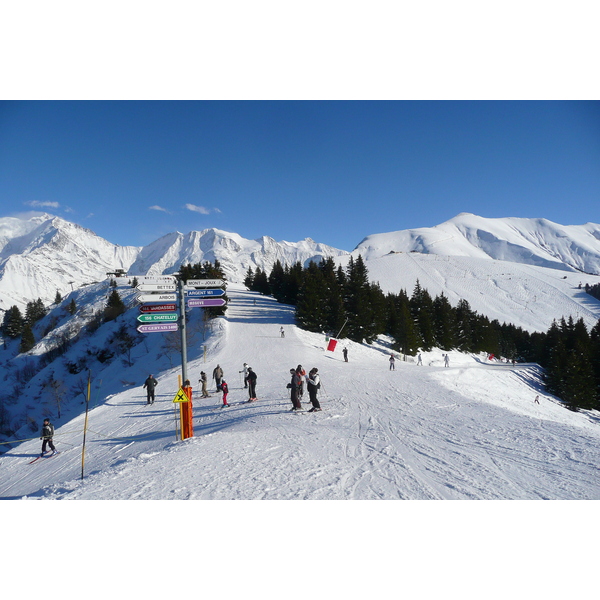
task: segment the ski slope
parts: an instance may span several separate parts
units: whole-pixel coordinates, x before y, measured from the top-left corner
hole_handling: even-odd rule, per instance
[[[461,299],[468,301],[472,309],[492,320],[496,319],[501,323],[507,322],[531,332],[548,330],[554,319],[582,318],[589,330],[600,320],[600,301],[585,292],[585,284],[592,286],[600,283],[600,276],[500,260],[478,258],[467,256],[446,256],[413,252],[398,252],[365,261],[371,281],[378,282],[384,292],[398,293],[402,288],[411,296],[417,282],[434,297],[444,292],[452,306],[456,306]],[[336,259],[345,265],[349,259]]]
[[[57,427],[55,441],[59,454],[28,464],[41,450],[38,438],[22,443],[0,457],[0,498],[124,500],[129,499],[262,500],[600,499],[597,454],[600,432],[597,412],[572,413],[541,391],[537,366],[490,363],[485,357],[450,353],[450,367],[444,368],[441,351],[423,354],[423,366],[397,359],[395,371],[389,371],[389,352],[383,342],[369,347],[341,340],[335,353],[327,352],[323,336],[299,330],[293,324],[293,309],[232,284],[228,290],[231,301],[226,318],[216,319],[206,344],[206,356],[195,347],[187,370],[194,386],[202,369],[210,376],[215,365],[221,364],[230,387],[231,408],[222,410],[220,394],[203,400],[194,391],[194,438],[178,442],[173,398],[178,388],[179,366],[154,373],[159,382],[155,404],[147,407],[142,382],[105,397],[96,382],[92,396],[99,397],[89,415],[83,480],[82,463],[83,413]],[[289,368],[318,366],[322,381],[320,413],[290,413]],[[247,361],[257,373],[258,402],[248,405],[239,372]],[[348,345],[349,363],[342,361],[341,347]],[[283,325],[285,338],[278,334]]]

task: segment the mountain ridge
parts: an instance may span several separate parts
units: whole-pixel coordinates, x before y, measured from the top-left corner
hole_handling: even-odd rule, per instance
[[[452,257],[453,271],[439,277],[456,277],[461,258],[483,260],[478,270],[485,269],[486,260],[559,271],[565,278],[569,273],[590,274],[584,283],[595,283],[600,270],[600,225],[593,224],[563,226],[542,218],[532,219],[511,217],[490,219],[464,212],[434,227],[401,230],[366,236],[351,253],[308,238],[297,242],[277,241],[267,235],[250,241],[237,234],[213,228],[185,233],[171,232],[143,247],[114,245],[90,230],[55,216],[45,213],[19,219],[14,217],[0,218],[0,313],[15,305],[23,310],[29,301],[40,298],[47,304],[52,304],[57,290],[63,295],[82,286],[105,279],[107,273],[121,268],[132,275],[169,274],[176,272],[182,264],[219,260],[229,282],[242,283],[248,269],[260,269],[268,273],[277,260],[288,265],[300,262],[304,265],[330,256],[341,266],[360,253],[368,267],[386,256],[408,252],[425,272],[432,264],[419,256]],[[400,286],[410,291],[414,283],[413,278],[402,278],[402,264],[392,265],[389,261],[385,272],[393,272],[389,291],[397,291]],[[535,277],[538,271],[517,269],[520,277]],[[505,320],[511,320],[508,312]]]

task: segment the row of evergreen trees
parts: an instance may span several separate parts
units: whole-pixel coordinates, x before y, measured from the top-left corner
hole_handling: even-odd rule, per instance
[[[33,326],[47,314],[47,310],[42,300],[38,298],[37,300],[28,302],[26,306],[25,316],[15,304],[5,312],[2,324],[0,328],[1,333],[8,339],[15,339],[21,337],[20,352],[26,352],[35,346],[35,339],[33,333]]]
[[[589,294],[593,296],[595,298],[600,300],[600,284],[595,284],[590,286],[590,285],[586,283],[585,286],[585,291]]]
[[[411,296],[403,290],[396,294],[383,292],[378,284],[370,282],[364,262],[360,256],[350,259],[346,269],[336,265],[331,257],[304,267],[299,262],[291,266],[283,266],[278,260],[269,274],[258,268],[254,271],[249,268],[244,282],[251,290],[272,296],[281,302],[294,305],[297,325],[305,330],[345,337],[357,342],[371,343],[380,334],[391,336],[393,351],[415,356],[419,349],[426,351],[436,348],[476,353],[483,352],[519,362],[536,362],[545,368],[548,391],[562,398],[569,408],[600,408],[600,322],[589,332],[582,319],[575,323],[571,318],[553,324],[547,333],[531,333],[519,327],[490,319],[472,310],[468,302],[462,298],[454,307],[443,293],[434,298],[417,282]]]

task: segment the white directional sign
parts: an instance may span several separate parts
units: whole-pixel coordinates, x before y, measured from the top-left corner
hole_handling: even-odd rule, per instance
[[[175,277],[171,275],[165,275],[163,276],[129,276],[130,279],[136,278],[140,282],[150,284],[150,283],[163,284],[169,283],[174,284],[175,282]]]
[[[137,286],[136,289],[141,292],[175,292],[178,287],[174,284],[149,284],[145,283]]]
[[[137,296],[136,300],[141,303],[150,302],[172,302],[177,300],[177,294],[171,293],[164,294],[142,294]]]
[[[186,285],[186,289],[191,288],[199,287],[206,288],[219,287],[225,284],[224,280],[218,279],[206,279],[204,280],[188,280]]]

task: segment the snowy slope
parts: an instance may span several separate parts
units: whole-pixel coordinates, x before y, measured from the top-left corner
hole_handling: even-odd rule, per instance
[[[230,385],[233,407],[221,410],[219,396],[194,401],[195,437],[182,442],[175,439],[173,398],[177,389],[178,367],[164,368],[164,358],[140,357],[134,366],[103,375],[103,382],[94,381],[93,406],[90,415],[84,480],[80,481],[83,414],[56,424],[59,455],[28,464],[40,449],[39,439],[26,441],[0,457],[0,497],[52,499],[584,499],[600,499],[596,452],[600,436],[597,413],[571,413],[540,391],[539,374],[536,366],[489,363],[482,357],[451,353],[450,368],[444,368],[440,351],[424,355],[424,366],[397,360],[395,371],[389,371],[386,347],[349,344],[349,363],[343,363],[339,347],[335,353],[326,352],[324,337],[294,328],[292,308],[232,286],[228,292],[233,299],[226,318],[218,318],[207,341],[197,338],[191,349],[189,371],[194,384],[203,368],[209,375],[219,362]],[[321,413],[291,414],[286,386],[291,366],[318,367],[323,381]],[[246,360],[257,372],[259,402],[247,405],[239,371]],[[157,403],[147,407],[141,385],[147,371],[160,365]],[[279,337],[279,326],[284,325],[286,338]],[[533,403],[539,393],[540,404]]]
[[[600,225],[591,223],[578,226],[563,226],[544,219],[505,218],[489,219],[466,213],[462,213],[448,221],[431,228],[422,228],[371,235],[365,238],[356,248],[354,253],[361,253],[365,259],[377,258],[392,252],[414,252],[418,253],[493,259],[570,271],[577,270],[585,273],[600,274]]]
[[[585,292],[585,284],[594,285],[600,283],[600,277],[576,272],[535,266],[514,262],[465,256],[397,252],[365,260],[370,279],[378,283],[384,292],[398,293],[402,288],[411,296],[417,282],[434,297],[443,292],[454,307],[462,299],[469,301],[472,309],[489,318],[519,326],[530,331],[547,331],[554,319],[559,320],[563,317],[583,318],[589,329],[600,319],[600,302]],[[338,259],[343,265],[347,264],[348,259]]]

